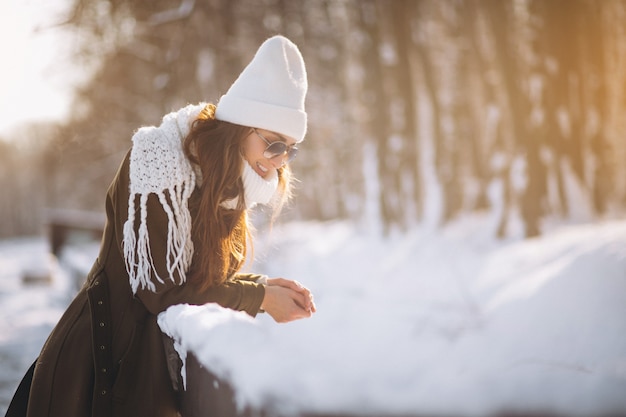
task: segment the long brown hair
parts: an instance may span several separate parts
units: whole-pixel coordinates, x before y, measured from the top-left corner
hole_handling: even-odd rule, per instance
[[[184,151],[189,160],[200,167],[201,173],[200,197],[195,210],[196,214],[193,225],[194,243],[194,261],[192,270],[188,271],[188,280],[203,289],[222,283],[241,269],[245,261],[248,246],[251,242],[251,229],[244,199],[244,190],[241,178],[243,160],[242,153],[243,140],[250,134],[251,128],[214,119],[216,106],[208,103],[193,123],[189,134],[184,140]],[[274,219],[291,195],[291,173],[287,164],[278,170],[279,183],[277,195],[272,203]],[[237,207],[233,210],[222,207],[221,202],[238,197]]]

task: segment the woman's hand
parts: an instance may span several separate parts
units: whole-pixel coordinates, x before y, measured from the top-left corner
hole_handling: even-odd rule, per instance
[[[267,284],[265,288],[265,296],[261,305],[262,309],[272,316],[276,322],[283,323],[299,319],[310,317],[316,310],[312,295],[309,290],[297,282],[281,278],[267,279]]]

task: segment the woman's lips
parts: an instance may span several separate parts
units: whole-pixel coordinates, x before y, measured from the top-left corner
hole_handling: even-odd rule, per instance
[[[267,168],[258,162],[256,164],[257,169],[257,173],[262,177],[265,177],[269,171]]]

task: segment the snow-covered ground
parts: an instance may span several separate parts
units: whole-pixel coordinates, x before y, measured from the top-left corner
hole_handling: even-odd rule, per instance
[[[4,415],[10,399],[21,377],[36,357],[48,333],[59,318],[68,300],[68,285],[67,275],[63,274],[57,263],[48,253],[48,247],[43,239],[30,238],[0,241],[0,358],[1,362],[0,375],[0,414]],[[25,284],[22,280],[25,276],[44,279],[51,278],[51,283],[38,283]]]
[[[13,394],[24,373],[38,354],[49,333],[54,326],[73,297],[77,285],[73,278],[72,272],[74,268],[84,269],[88,258],[93,258],[95,251],[94,243],[87,245],[80,251],[70,249],[65,252],[61,262],[52,256],[47,241],[43,238],[25,238],[0,241],[0,415],[4,415]]]
[[[299,280],[314,292],[318,312],[310,319],[279,325],[263,314],[253,320],[242,314],[213,307],[174,307],[161,317],[162,327],[176,336],[206,364],[236,387],[241,404],[261,405],[278,400],[283,409],[316,412],[379,414],[442,414],[464,416],[481,416],[505,411],[557,413],[563,415],[626,415],[626,220],[556,227],[540,239],[496,241],[484,218],[465,218],[437,232],[419,228],[387,238],[364,232],[347,223],[297,223],[275,226],[269,237],[261,236],[255,248],[256,260],[250,270]],[[60,272],[53,286],[23,286],[17,271],[43,256],[41,240],[0,242],[0,354],[2,359],[0,411],[67,302],[68,281]]]

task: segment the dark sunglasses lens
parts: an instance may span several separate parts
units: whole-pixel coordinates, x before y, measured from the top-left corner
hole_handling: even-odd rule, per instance
[[[288,161],[293,160],[297,154],[298,149],[294,147],[289,147],[283,142],[277,141],[272,143],[265,149],[264,153],[265,157],[270,158],[270,159],[279,156],[284,155],[287,151]]]
[[[289,162],[291,161],[297,156],[298,152],[298,148],[294,147],[293,147],[289,149],[287,153]]]

